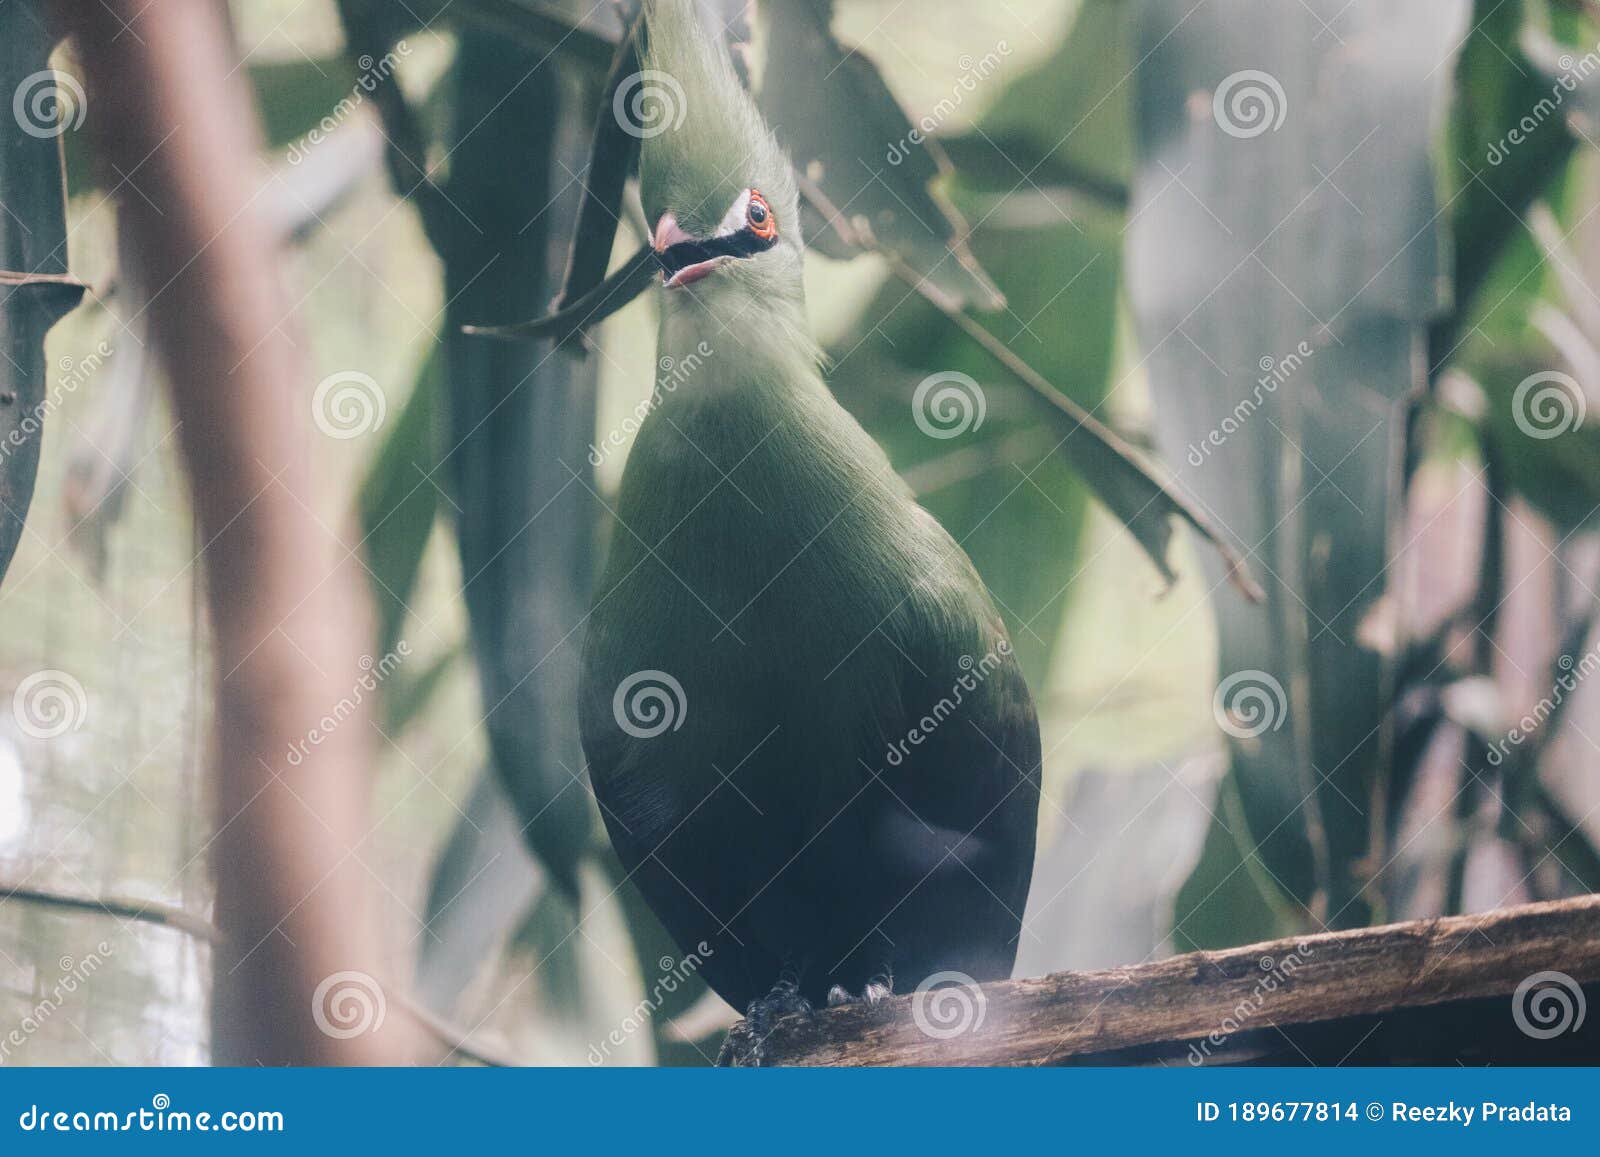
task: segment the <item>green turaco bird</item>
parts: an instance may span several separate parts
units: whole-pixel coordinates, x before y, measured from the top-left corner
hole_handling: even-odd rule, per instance
[[[831,396],[819,372],[819,350],[807,331],[796,184],[789,163],[737,79],[724,50],[699,27],[692,0],[660,0],[649,7],[646,68],[682,118],[642,141],[641,185],[664,285],[659,354],[675,368],[638,432],[622,480],[612,541],[586,638],[580,724],[594,790],[617,853],[655,912],[719,995],[746,1012],[759,1039],[773,1017],[820,1003],[878,999],[942,973],[981,981],[1010,975],[1032,868],[1041,752],[1035,711],[993,600],[963,550],[907,490],[878,446]]]

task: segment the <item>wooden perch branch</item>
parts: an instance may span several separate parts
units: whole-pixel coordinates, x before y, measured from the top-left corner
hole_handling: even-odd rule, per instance
[[[766,1042],[764,1063],[794,1065],[1039,1065],[1118,1062],[1169,1063],[1358,1063],[1374,1059],[1450,1064],[1466,1052],[1477,1061],[1553,1063],[1600,1058],[1600,1024],[1573,1024],[1573,1031],[1539,1040],[1518,1028],[1509,997],[1534,973],[1560,972],[1595,995],[1600,976],[1600,895],[1486,913],[1320,935],[1212,952],[1191,953],[1147,965],[989,984],[901,997],[873,1006],[850,1006],[780,1020]],[[750,1063],[752,1040],[743,1021],[730,1032],[727,1053],[735,1065]],[[1383,1048],[1358,1052],[1386,1022],[1393,1022]],[[1523,1002],[1536,1027],[1545,1023]]]

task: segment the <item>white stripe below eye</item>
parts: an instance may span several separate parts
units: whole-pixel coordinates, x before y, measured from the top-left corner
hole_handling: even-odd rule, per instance
[[[719,237],[731,236],[747,228],[748,224],[747,216],[752,193],[748,187],[736,199],[720,223],[714,236]]]

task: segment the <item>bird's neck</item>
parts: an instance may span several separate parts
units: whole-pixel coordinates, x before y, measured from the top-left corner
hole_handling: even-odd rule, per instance
[[[677,376],[681,390],[704,401],[728,390],[770,389],[782,393],[823,387],[819,370],[821,351],[809,332],[803,297],[758,299],[730,294],[710,294],[692,301],[677,303],[663,313],[660,335],[660,372]]]

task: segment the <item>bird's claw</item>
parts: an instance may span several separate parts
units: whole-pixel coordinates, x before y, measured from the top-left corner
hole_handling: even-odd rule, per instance
[[[893,996],[892,980],[885,978],[875,978],[867,983],[860,995],[854,995],[838,984],[833,985],[829,991],[827,1001],[828,1007],[836,1007],[859,1004],[876,1005]]]
[[[766,996],[750,1002],[746,1009],[745,1018],[751,1041],[750,1059],[757,1068],[765,1064],[765,1044],[776,1021],[782,1017],[797,1014],[810,1016],[814,1011],[811,1002],[801,995],[796,981],[786,976],[777,982]]]

